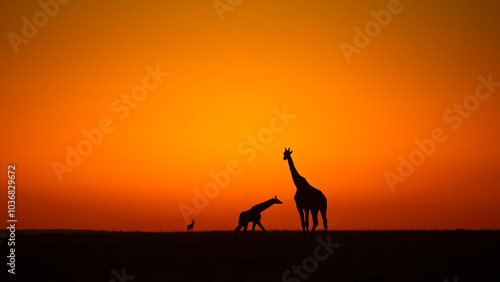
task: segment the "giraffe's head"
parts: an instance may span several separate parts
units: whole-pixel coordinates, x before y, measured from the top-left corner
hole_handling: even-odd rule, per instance
[[[276,197],[271,199],[274,204],[283,204],[278,198],[277,200],[277,196],[274,196]]]
[[[285,152],[283,153],[284,155],[283,160],[287,160],[290,159],[290,156],[293,151],[290,151],[290,148],[286,149],[285,147]]]

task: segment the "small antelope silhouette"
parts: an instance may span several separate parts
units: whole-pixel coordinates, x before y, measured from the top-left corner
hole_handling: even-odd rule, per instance
[[[193,229],[195,221],[192,221],[192,223],[188,225],[187,226],[187,232],[192,231],[193,231]]]

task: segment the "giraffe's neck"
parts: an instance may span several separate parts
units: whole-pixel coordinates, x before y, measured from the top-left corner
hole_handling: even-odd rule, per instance
[[[273,200],[269,200],[262,203],[256,205],[252,207],[252,210],[256,211],[260,213],[268,208],[274,204]]]
[[[292,176],[292,177],[294,180],[299,178],[301,177],[297,171],[295,167],[292,159],[291,156],[288,158],[288,162]]]
[[[308,187],[308,183],[307,182],[297,171],[294,165],[293,161],[290,156],[290,158],[288,160],[293,181],[297,189],[297,193],[299,190],[303,190],[303,189]]]

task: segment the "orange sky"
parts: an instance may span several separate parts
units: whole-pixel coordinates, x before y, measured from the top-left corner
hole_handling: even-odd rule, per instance
[[[49,17],[36,0],[2,4],[0,51],[2,55],[2,93],[0,102],[2,122],[1,157],[4,170],[10,162],[17,165],[17,211],[19,228],[63,228],[113,230],[172,231],[185,230],[185,220],[178,205],[193,206],[194,189],[201,191],[212,181],[209,173],[225,170],[228,163],[237,163],[240,171],[189,219],[196,220],[195,230],[230,230],[236,227],[239,213],[276,195],[283,203],[264,212],[262,222],[266,229],[299,229],[300,223],[293,198],[295,190],[287,163],[282,159],[285,146],[294,149],[292,156],[299,173],[328,197],[329,229],[465,229],[500,228],[499,188],[500,86],[481,86],[479,94],[491,96],[481,100],[474,97],[480,76],[500,82],[499,4],[493,1],[479,4],[472,1],[355,1],[244,1],[225,12],[218,12],[211,1],[70,1],[64,4],[47,0]],[[413,173],[391,188],[385,176],[388,171],[397,175],[400,155],[406,159],[418,148],[414,141],[431,138],[434,129],[441,128],[446,137]],[[82,132],[102,127],[109,130],[91,144],[91,151],[72,167],[67,161],[67,148],[88,150],[89,140]],[[356,26],[363,30],[371,28],[368,44],[356,36]],[[463,104],[465,99],[473,109],[460,116],[453,104]],[[285,124],[275,116],[285,108],[292,117]],[[373,11],[391,20],[382,25],[374,23]],[[348,45],[358,50],[346,56],[341,48]],[[30,30],[23,18],[33,25],[33,16],[40,26]],[[258,149],[251,142],[256,135]]]

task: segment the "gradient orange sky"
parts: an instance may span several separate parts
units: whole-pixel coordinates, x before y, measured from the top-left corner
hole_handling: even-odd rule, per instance
[[[355,27],[362,29],[375,18],[369,11],[385,10],[392,1],[243,1],[220,18],[211,1],[149,1],[72,1],[59,5],[58,11],[15,51],[8,34],[23,35],[23,16],[32,23],[34,14],[43,10],[37,1],[2,2],[0,51],[2,55],[2,87],[0,115],[2,119],[1,157],[3,168],[16,163],[18,228],[165,231],[185,230],[186,224],[178,205],[193,206],[194,188],[201,190],[211,180],[209,173],[225,170],[228,162],[236,161],[241,169],[192,219],[196,221],[195,230],[230,230],[236,227],[239,213],[276,195],[283,203],[264,212],[262,222],[266,229],[299,230],[300,222],[293,198],[296,190],[282,152],[289,146],[298,172],[327,196],[329,229],[500,229],[500,149],[500,86],[454,130],[455,122],[443,119],[443,114],[475,93],[479,75],[500,82],[499,2],[491,1],[399,1],[400,12],[391,16],[391,21],[348,61],[340,47],[343,42],[355,46]],[[414,141],[431,138],[434,128],[441,128],[447,137],[403,183],[397,183],[393,193],[384,175],[388,171],[397,173],[400,155],[407,159],[417,147]],[[53,166],[54,162],[66,165],[67,146],[74,149],[86,138],[82,131],[97,129],[104,118],[115,129],[104,137],[81,162],[59,180]],[[127,105],[119,99],[143,84],[148,67],[170,73],[126,114],[112,108]],[[280,126],[272,109],[284,110],[296,116],[270,138],[250,157],[249,136],[268,135],[271,121]]]

